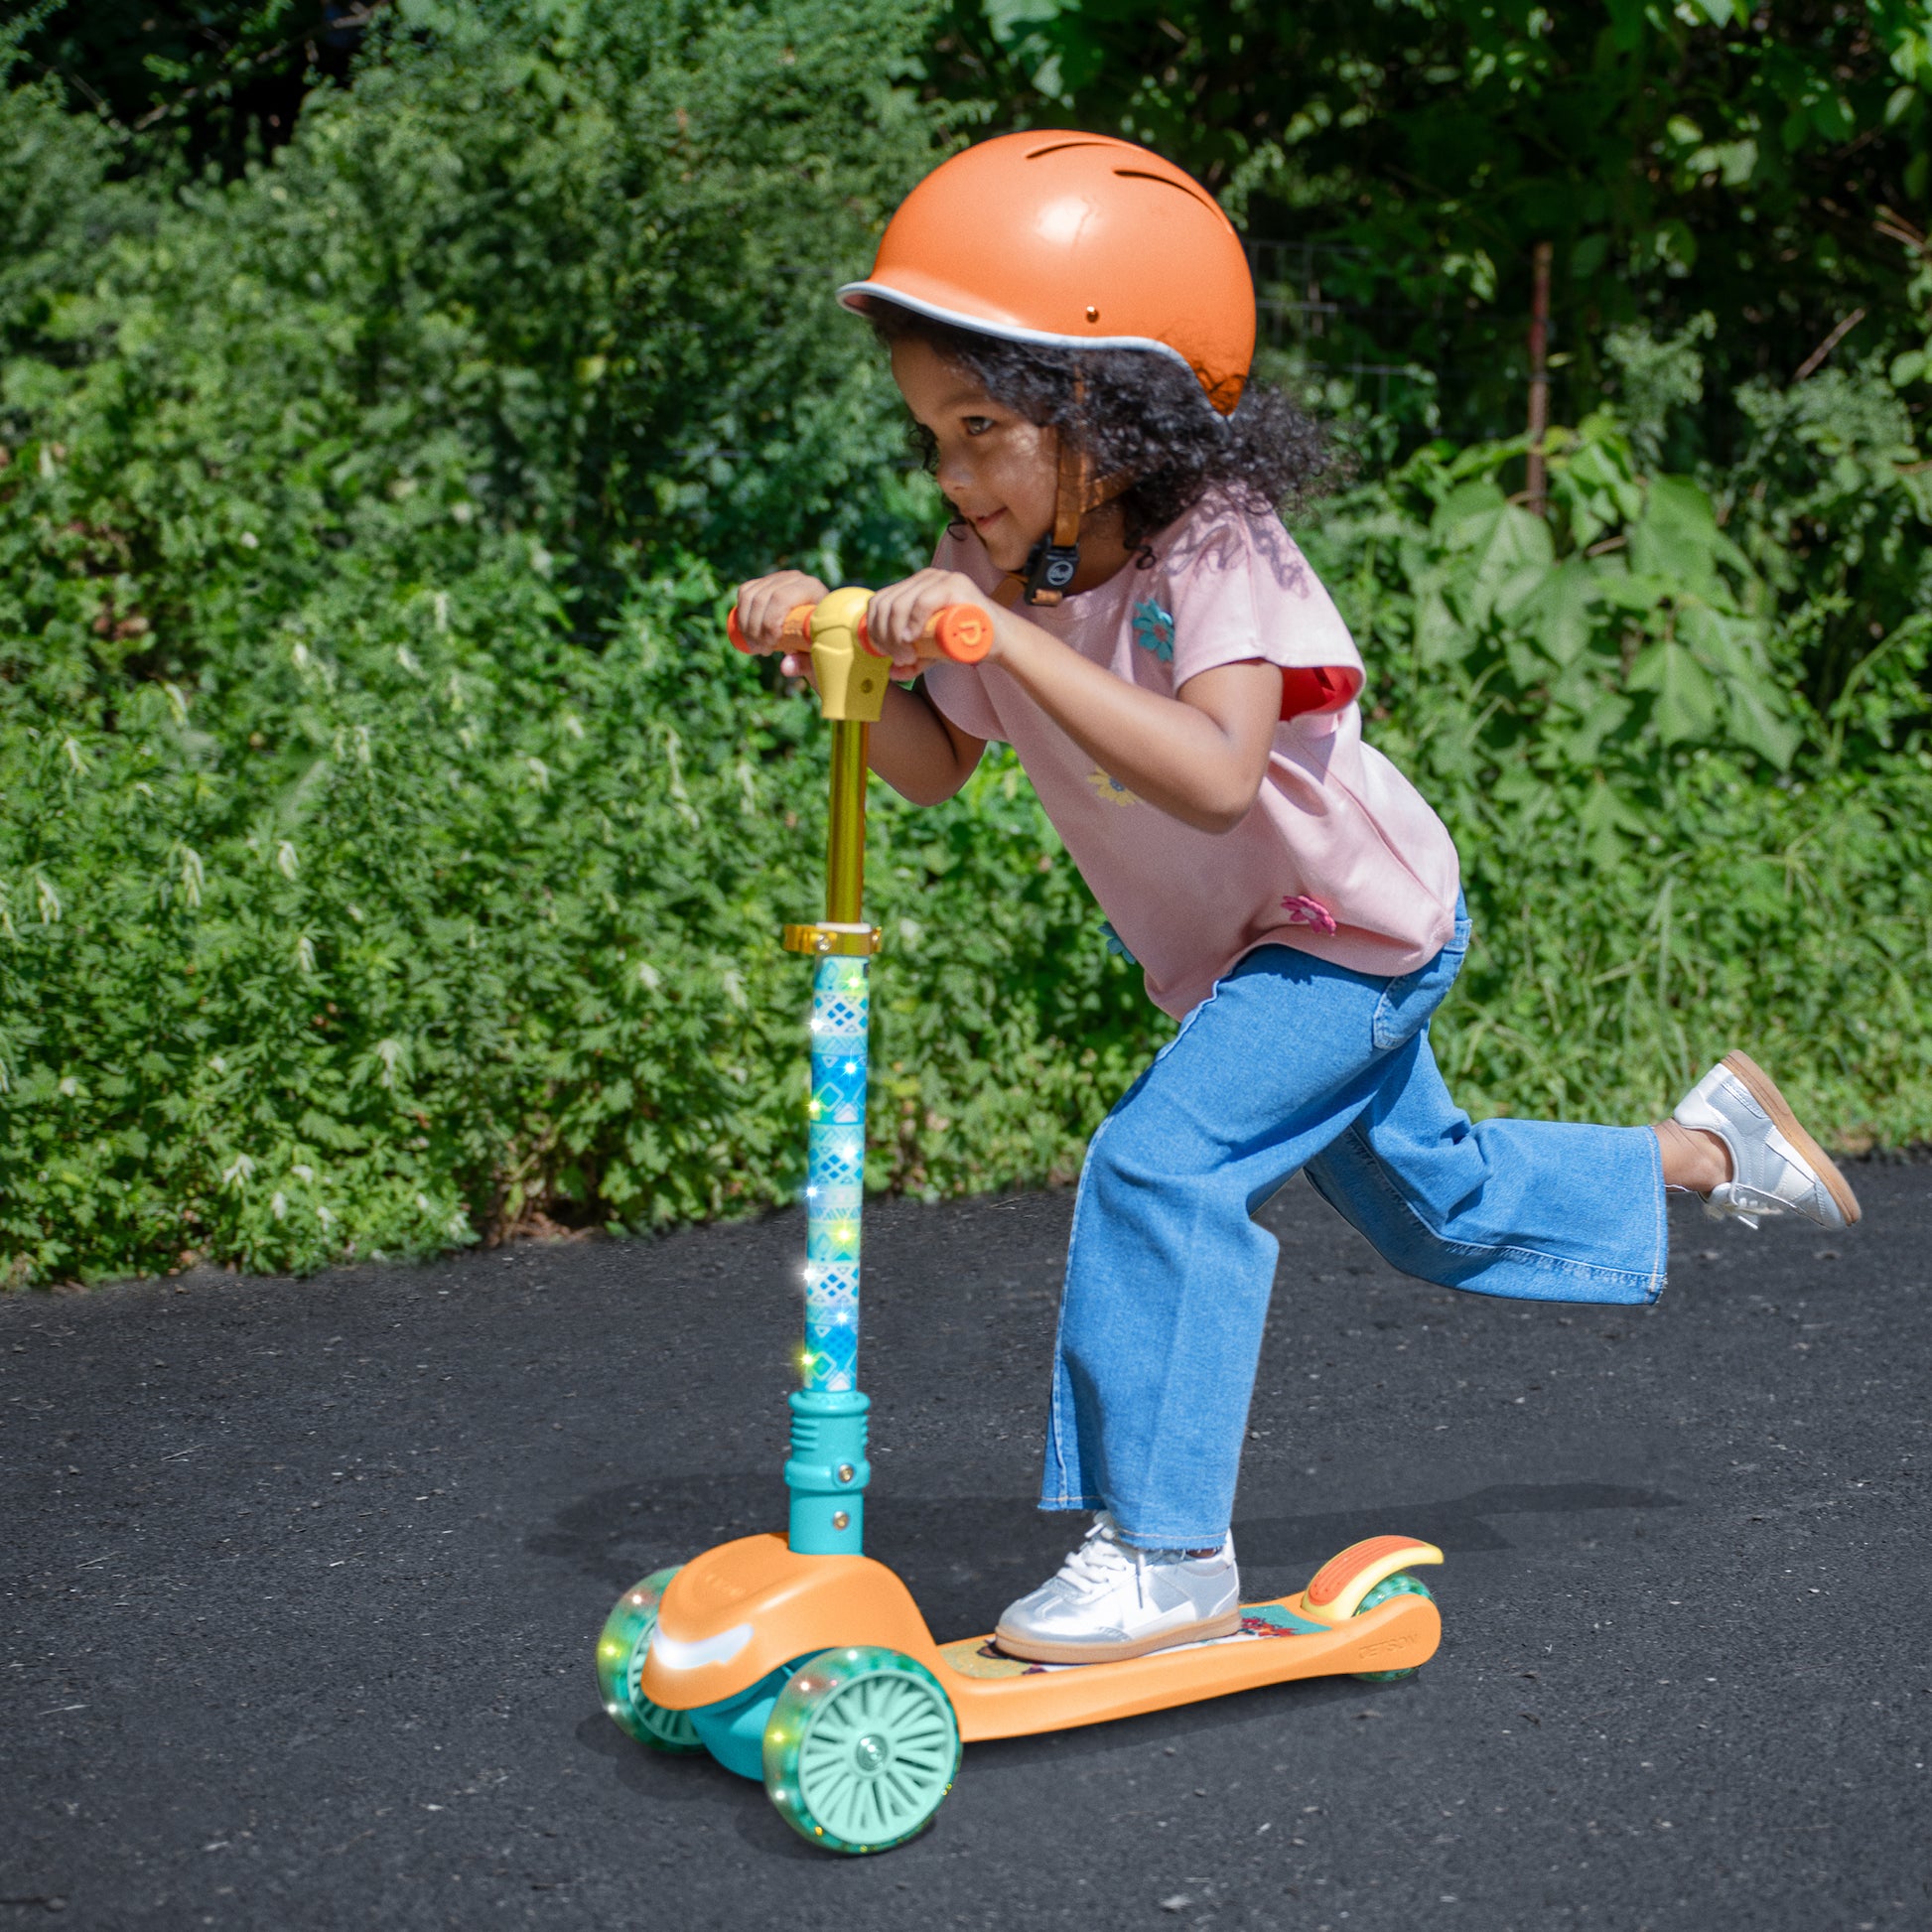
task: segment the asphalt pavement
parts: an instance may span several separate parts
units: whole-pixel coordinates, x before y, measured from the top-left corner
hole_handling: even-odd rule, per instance
[[[1932,1358],[1932,1168],[1865,1164],[1853,1171],[1868,1219],[1847,1236],[1718,1227],[1678,1208],[1671,1287],[1652,1311],[1510,1304],[1436,1290],[1393,1273],[1298,1180],[1264,1212],[1284,1248],[1236,1520],[1248,1595],[1291,1589],[1358,1536],[1401,1530],[1442,1544],[1443,1650],[1414,1681],[1293,1684],[1082,1731],[968,1747],[958,1784],[923,1839],[874,1860],[828,1858],[793,1838],[759,1788],[708,1761],[648,1756],[600,1713],[591,1646],[611,1601],[639,1576],[731,1536],[783,1525],[784,1406],[803,1231],[795,1213],[644,1241],[530,1246],[294,1282],[216,1276],[0,1301],[0,1932],[7,1927],[1256,1927],[1311,1932],[1539,1928],[1924,1928],[1932,1924],[1932,1596],[1925,1492]],[[863,1379],[875,1398],[870,1549],[906,1577],[941,1639],[983,1630],[1068,1547],[1069,1522],[1033,1509],[1041,1404],[1070,1196],[1043,1194],[870,1210]]]

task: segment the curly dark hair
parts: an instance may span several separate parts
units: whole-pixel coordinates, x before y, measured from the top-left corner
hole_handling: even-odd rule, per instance
[[[1193,372],[1170,356],[1137,349],[1078,350],[1013,341],[935,321],[876,297],[865,304],[866,315],[884,345],[914,337],[975,377],[991,397],[1035,423],[1050,425],[1088,452],[1096,477],[1125,473],[1135,480],[1118,497],[1129,547],[1139,546],[1194,506],[1211,489],[1222,489],[1244,508],[1261,513],[1308,499],[1332,463],[1324,432],[1291,398],[1270,384],[1250,378],[1232,415],[1223,418],[1209,405]],[[916,424],[912,433],[930,468],[937,460],[931,433]],[[1084,378],[1084,398],[1075,412],[1076,375]]]

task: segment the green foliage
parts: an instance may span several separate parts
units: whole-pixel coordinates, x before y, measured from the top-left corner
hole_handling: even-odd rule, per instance
[[[719,640],[733,577],[787,557],[832,578],[883,581],[922,555],[939,515],[867,334],[826,299],[949,132],[912,94],[922,15],[819,0],[401,0],[379,14],[350,85],[321,85],[274,156],[201,176],[37,78],[0,96],[0,1274],[10,1284],[177,1266],[185,1253],[291,1271],[560,1224],[651,1227],[789,1199],[803,1154],[805,976],[772,935],[817,903],[827,748],[810,706]],[[1736,380],[1731,312],[1693,276],[1673,336],[1617,339],[1618,407],[1552,436],[1548,517],[1520,500],[1521,442],[1433,443],[1322,508],[1306,541],[1365,643],[1374,736],[1445,812],[1463,852],[1479,944],[1437,1037],[1459,1094],[1473,1107],[1642,1120],[1725,1044],[1761,1048],[1803,1106],[1855,1143],[1931,1135],[1932,772],[1925,744],[1928,484],[1911,426],[1925,333],[1788,387]],[[1165,1035],[1012,761],[992,759],[956,801],[918,812],[875,791],[869,905],[888,933],[877,981],[872,1183],[939,1193],[1068,1176],[1091,1126]],[[1708,43],[1626,8],[1608,67]],[[1714,392],[1735,411],[1734,448],[1717,467],[1698,426]],[[1409,6],[1357,13],[1425,37],[1449,28]]]
[[[1321,245],[1310,264],[1269,292],[1281,302],[1319,297],[1298,340],[1312,363],[1410,365],[1427,378],[1393,395],[1419,425],[1468,439],[1521,423],[1532,246],[1554,243],[1558,412],[1574,422],[1601,400],[1598,348],[1609,326],[1640,321],[1665,334],[1707,311],[1718,320],[1707,445],[1722,457],[1729,441],[1724,398],[1751,376],[1786,378],[1842,319],[1863,308],[1853,348],[1900,349],[1916,229],[1896,213],[1926,205],[1932,18],[1923,0],[1615,0],[1608,6],[1551,6],[1530,0],[952,0],[941,79],[956,97],[984,101],[996,123],[1093,126],[1145,139],[1205,178],[1255,234]]]
[[[1861,747],[1889,747],[1925,718],[1928,620],[1932,620],[1932,552],[1925,535],[1932,518],[1932,473],[1914,443],[1910,414],[1874,359],[1853,369],[1829,369],[1784,392],[1763,383],[1747,384],[1735,398],[1748,432],[1737,464],[1710,481],[1746,553],[1777,593],[1786,623],[1786,648],[1814,702],[1830,720],[1829,743],[1833,761]]]
[[[89,255],[119,231],[152,223],[152,206],[148,198],[106,179],[115,154],[114,143],[94,122],[67,112],[59,89],[48,82],[0,93],[0,341],[12,345],[47,327],[53,305]]]
[[[1389,480],[1330,507],[1312,544],[1326,579],[1346,581],[1356,623],[1379,642],[1378,668],[1396,678],[1385,704],[1401,716],[1405,738],[1442,777],[1492,789],[1498,769],[1511,769],[1508,802],[1522,802],[1549,780],[1587,771],[1602,788],[1593,856],[1614,858],[1618,827],[1657,806],[1678,755],[1696,749],[1751,754],[1779,770],[1789,766],[1802,733],[1788,669],[1773,654],[1779,626],[1769,591],[1737,544],[1719,527],[1710,497],[1688,478],[1639,478],[1629,442],[1612,418],[1600,417],[1553,439],[1547,518],[1508,498],[1495,477],[1521,445],[1427,446]]]
[[[823,845],[827,766],[808,713],[720,643],[717,582],[703,566],[634,586],[601,653],[572,642],[554,590],[528,559],[500,561],[442,589],[345,584],[337,602],[280,622],[245,673],[193,697],[169,681],[124,687],[118,715],[16,710],[0,789],[38,807],[0,832],[0,1240],[25,1278],[170,1266],[187,1250],[271,1269],[308,1268],[345,1253],[410,1254],[552,1218],[651,1226],[788,1199],[799,1179],[805,1083],[800,968],[772,942],[780,921],[812,912],[815,882],[798,860]],[[1070,1166],[1072,1120],[1127,1076],[1120,1052],[1080,1055],[1083,1031],[1119,1034],[1135,1003],[1123,969],[1074,935],[1092,916],[1025,791],[992,767],[938,820],[887,808],[876,814],[873,904],[893,937],[879,1030],[877,1183],[955,1189]],[[42,516],[63,511],[59,468],[34,490]],[[986,1064],[1012,1070],[1013,1087],[986,1085]]]
[[[1660,467],[1669,431],[1683,427],[1687,414],[1704,400],[1704,358],[1697,345],[1716,335],[1716,320],[1708,311],[1693,317],[1682,331],[1661,339],[1642,326],[1622,325],[1607,332],[1603,358],[1611,371],[1636,461],[1648,471]]]
[[[6,371],[0,425],[51,424],[88,471],[100,510],[190,601],[172,629],[201,638],[250,619],[199,608],[211,565],[246,530],[277,526],[267,609],[334,574],[344,545],[379,548],[409,572],[425,557],[480,556],[485,532],[513,525],[551,551],[562,584],[603,595],[654,545],[700,546],[727,570],[798,549],[837,565],[841,546],[867,541],[870,491],[853,486],[899,438],[889,381],[826,290],[864,264],[883,214],[930,158],[931,124],[891,81],[880,36],[912,33],[912,12],[858,23],[829,0],[803,0],[758,12],[690,5],[568,7],[532,4],[479,19],[418,5],[382,36],[352,92],[314,97],[296,140],[234,187],[190,189],[154,236],[125,232],[95,252],[47,245],[70,278]],[[65,191],[99,196],[105,150],[72,141],[47,172]],[[10,112],[39,139],[55,117],[19,94]],[[0,193],[32,206],[31,178]]]
[[[169,1266],[191,1251],[264,1268],[307,1268],[344,1253],[411,1253],[554,1218],[647,1226],[788,1198],[800,1154],[800,978],[771,935],[812,906],[826,781],[821,735],[767,676],[720,646],[721,575],[788,551],[827,574],[890,574],[923,552],[937,515],[928,485],[904,473],[897,407],[865,332],[825,299],[931,155],[934,126],[890,80],[916,16],[832,8],[533,5],[514,11],[412,8],[346,91],[313,98],[294,142],[229,186],[113,181],[116,144],[39,83],[0,98],[0,219],[10,223],[0,408],[0,1271],[16,1281]],[[940,1189],[1070,1170],[1079,1134],[1148,1028],[1125,968],[1079,938],[1093,914],[1015,772],[991,766],[946,815],[877,814],[873,876],[897,974],[881,985],[878,1182]]]
[[[184,159],[233,172],[295,120],[307,79],[345,72],[361,30],[352,23],[386,3],[332,5],[322,0],[37,0],[0,39],[0,58],[17,47],[17,65],[59,82],[130,156],[147,165]]]
[[[1721,505],[1689,479],[1640,476],[1623,429],[1608,415],[1552,438],[1547,521],[1507,498],[1496,480],[1522,446],[1427,447],[1390,479],[1333,501],[1307,540],[1311,556],[1369,649],[1373,735],[1445,815],[1459,848],[1478,943],[1436,1036],[1453,1091],[1473,1111],[1652,1119],[1726,1045],[1750,1043],[1850,1146],[1932,1135],[1932,1012],[1923,995],[1932,949],[1932,761],[1917,671],[1924,664],[1923,621],[1907,617],[1828,718],[1804,698],[1814,641],[1840,608],[1881,609],[1882,563],[1848,598],[1840,572],[1890,545],[1922,610],[1920,564],[1932,512],[1911,451],[1857,432],[1874,397],[1826,409],[1810,384],[1792,396],[1758,395],[1787,494],[1741,471]],[[1835,423],[1836,448],[1863,452],[1856,479],[1790,448],[1790,421]],[[1795,556],[1790,532],[1802,521],[1812,557]]]

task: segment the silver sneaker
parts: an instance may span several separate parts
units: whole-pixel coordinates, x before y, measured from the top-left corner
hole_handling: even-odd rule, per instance
[[[1755,1229],[1761,1217],[1794,1212],[1827,1229],[1838,1230],[1858,1221],[1862,1212],[1854,1191],[1827,1155],[1801,1127],[1775,1083],[1742,1052],[1731,1052],[1706,1075],[1679,1104],[1671,1118],[1681,1127],[1718,1134],[1729,1152],[1732,1177],[1702,1197],[1707,1214],[1716,1219],[1735,1218]]]
[[[1013,1656],[1047,1663],[1116,1662],[1170,1646],[1233,1634],[1240,1626],[1238,1576],[1231,1533],[1213,1555],[1200,1559],[1180,1550],[1141,1550],[1122,1543],[1112,1514],[1102,1511],[1078,1550],[1070,1554],[1055,1577],[1007,1608],[993,1635],[999,1647]]]

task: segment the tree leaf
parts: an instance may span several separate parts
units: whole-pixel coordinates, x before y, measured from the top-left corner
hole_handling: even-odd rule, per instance
[[[1416,600],[1414,620],[1414,637],[1418,656],[1425,665],[1450,662],[1461,654],[1465,633],[1447,604],[1440,588],[1432,586],[1419,594]]]
[[[1627,683],[1631,690],[1650,690],[1657,695],[1653,715],[1663,742],[1667,745],[1709,736],[1718,718],[1718,687],[1688,646],[1672,637],[1646,646],[1633,664]]]
[[[1610,605],[1622,610],[1646,615],[1662,610],[1674,596],[1675,587],[1668,579],[1632,572],[1618,558],[1605,559],[1596,572],[1595,581],[1601,595]]]
[[[1587,649],[1594,631],[1593,613],[1599,599],[1597,581],[1585,560],[1573,555],[1552,572],[1543,575],[1535,591],[1515,614],[1519,621],[1528,623],[1538,644],[1554,662],[1567,667]]]
[[[1460,587],[1462,603],[1472,621],[1482,623],[1495,612],[1507,616],[1533,597],[1554,565],[1554,548],[1547,522],[1519,506],[1497,501],[1459,516],[1449,530],[1449,546],[1465,558]]]
[[[1604,741],[1626,721],[1633,709],[1632,702],[1620,693],[1606,688],[1599,688],[1592,699],[1582,710],[1578,725],[1564,740],[1564,754],[1574,767],[1587,770],[1598,758]]]
[[[1629,534],[1630,567],[1635,575],[1661,578],[1687,590],[1702,591],[1714,585],[1719,532],[1710,498],[1697,484],[1685,478],[1661,477],[1649,483],[1643,511]]]
[[[1627,837],[1642,837],[1650,829],[1647,819],[1608,781],[1599,777],[1588,791],[1577,819],[1587,855],[1599,867],[1611,867],[1622,857]]]
[[[1725,692],[1730,737],[1738,743],[1756,752],[1781,770],[1789,767],[1803,736],[1799,727],[1780,709],[1762,686],[1742,680],[1728,682]]]
[[[1459,483],[1442,500],[1432,519],[1432,532],[1447,549],[1457,550],[1471,547],[1488,527],[1487,518],[1506,505],[1507,497],[1491,477],[1486,476]]]

